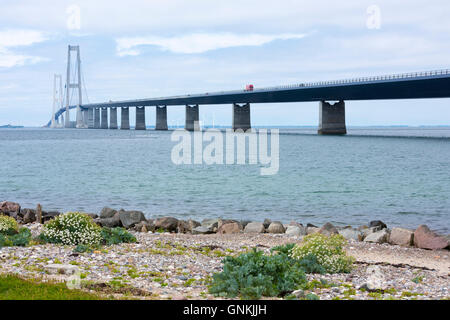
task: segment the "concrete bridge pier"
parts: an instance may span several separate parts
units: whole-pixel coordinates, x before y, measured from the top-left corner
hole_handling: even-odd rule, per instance
[[[109,129],[118,129],[117,116],[117,108],[113,107],[111,108],[110,109],[110,122]]]
[[[155,130],[168,130],[167,119],[167,106],[156,106],[156,119]]]
[[[76,128],[83,128],[83,114],[82,110],[80,106],[77,106],[76,109]]]
[[[128,130],[130,129],[129,118],[129,108],[127,107],[122,107],[121,110],[121,125],[120,129],[123,130]]]
[[[200,131],[199,118],[199,108],[198,104],[196,105],[186,105],[185,124],[185,130],[190,131]]]
[[[95,108],[94,111],[94,129],[100,129],[100,110],[99,108]]]
[[[241,104],[234,103],[233,106],[233,114],[232,127],[233,131],[235,131],[241,128],[244,132],[251,129],[250,112],[250,104],[248,103],[240,105]]]
[[[89,108],[87,111],[87,126],[89,129],[93,129],[94,127],[94,110],[93,108]]]
[[[345,103],[342,99],[334,104],[331,104],[325,101],[320,101],[319,108],[319,125],[318,134],[331,135],[343,135],[347,133],[346,129],[345,116]]]
[[[108,109],[106,108],[101,108],[101,129],[108,129]]]
[[[84,109],[82,110],[83,122],[83,128],[88,128],[88,110],[90,109]]]
[[[146,130],[145,121],[145,107],[136,107],[136,121],[135,130]]]

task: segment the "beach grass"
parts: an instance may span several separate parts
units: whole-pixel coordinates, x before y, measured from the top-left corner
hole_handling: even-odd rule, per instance
[[[44,283],[37,280],[26,280],[14,275],[0,275],[0,300],[103,300],[101,296],[75,289],[71,290],[63,283]]]

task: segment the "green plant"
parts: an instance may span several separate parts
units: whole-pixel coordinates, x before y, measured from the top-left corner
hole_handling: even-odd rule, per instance
[[[262,251],[254,249],[251,252],[241,254],[236,257],[227,256],[223,261],[224,266],[222,272],[213,275],[212,283],[208,291],[216,296],[235,297],[239,295],[244,299],[257,299],[263,296],[283,296],[293,291],[306,281],[304,272],[298,261],[291,258],[285,253],[281,253],[273,255],[264,255]]]
[[[58,216],[45,225],[40,238],[46,242],[51,243],[70,245],[76,245],[80,244],[89,245],[97,245],[102,241],[101,232],[101,228],[95,224],[92,218],[86,214],[77,212],[70,212]]]
[[[101,235],[103,244],[110,245],[122,243],[133,243],[137,241],[135,237],[125,229],[120,227],[114,228],[103,227],[101,230]]]
[[[30,242],[32,237],[31,232],[28,228],[22,228],[17,232],[12,232],[11,228],[10,231],[6,233],[0,233],[0,248],[4,246],[27,246]]]
[[[17,233],[19,229],[17,221],[13,218],[5,215],[0,214],[0,233],[6,235],[12,235]]]
[[[346,273],[351,271],[354,258],[347,256],[343,248],[347,242],[343,236],[339,235],[335,235],[328,237],[318,233],[317,233],[306,236],[301,244],[295,245],[291,252],[292,257],[301,261],[303,260],[303,265],[306,266],[310,265],[310,270],[322,271],[315,264],[320,265],[326,273]]]

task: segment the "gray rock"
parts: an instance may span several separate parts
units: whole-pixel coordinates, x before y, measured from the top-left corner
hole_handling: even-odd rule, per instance
[[[127,228],[127,229],[132,227],[142,221],[146,221],[144,214],[140,211],[127,211],[121,210],[117,213],[119,214],[120,221],[123,227]]]
[[[14,202],[6,201],[2,201],[4,202],[0,202],[0,213],[3,213],[10,216],[13,214],[16,216],[20,213],[21,208],[20,204]]]
[[[100,218],[94,219],[94,223],[95,222],[101,226],[110,228],[121,227],[122,225],[119,212],[117,212],[113,217],[109,218]]]
[[[23,214],[23,223],[25,224],[32,223],[36,221],[36,211],[33,209],[22,209],[21,211]]]
[[[117,212],[118,211],[108,207],[105,207],[101,210],[100,214],[100,218],[104,219],[105,218],[110,218],[114,217]]]
[[[286,230],[285,232],[287,235],[294,236],[299,236],[306,235],[306,231],[305,228],[302,228],[298,226],[294,225],[289,225]]]
[[[147,232],[151,231],[154,232],[155,230],[155,228],[154,221],[150,219],[150,220],[140,222],[133,227],[134,230],[138,232]]]
[[[372,233],[371,233],[366,237],[364,238],[364,242],[380,243],[385,243],[389,241],[389,233],[387,229],[382,229],[382,230]]]
[[[318,232],[322,234],[327,236],[331,236],[339,233],[336,227],[332,224],[328,222],[322,226]]]
[[[219,220],[220,219],[204,219],[200,225],[206,227],[212,231],[217,231]]]
[[[268,233],[277,234],[285,233],[285,229],[282,223],[278,221],[273,221],[275,222],[270,223],[269,228],[268,226],[267,231]]]
[[[263,233],[265,232],[265,228],[263,224],[264,223],[256,222],[250,222],[245,226],[244,233]]]
[[[345,239],[349,240],[362,241],[363,237],[362,232],[358,230],[355,230],[351,228],[347,228],[339,230],[339,234],[343,236]]]
[[[292,292],[292,296],[293,295],[298,299],[307,297],[306,296],[306,295],[304,291],[305,290],[300,289],[298,290],[296,290]]]
[[[378,227],[370,227],[372,228],[367,227],[365,228],[361,228],[361,232],[362,232],[363,239],[365,239],[368,235],[378,231],[380,231]]]
[[[391,231],[389,238],[389,243],[391,244],[405,246],[410,246],[414,244],[414,231],[406,229],[400,228],[393,228]]]
[[[155,220],[154,224],[156,229],[161,229],[165,230],[169,232],[176,232],[179,222],[179,220],[175,218],[171,217],[163,217]]]
[[[210,234],[215,233],[211,229],[205,226],[199,226],[193,229],[192,230],[192,234],[196,235],[201,234]]]

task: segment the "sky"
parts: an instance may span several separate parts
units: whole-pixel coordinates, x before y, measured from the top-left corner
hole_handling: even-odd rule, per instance
[[[81,49],[82,70],[84,81],[83,102],[100,102],[241,89],[247,84],[262,87],[307,82],[450,68],[450,2],[446,0],[408,1],[379,0],[313,1],[287,0],[270,1],[264,0],[157,0],[97,1],[0,0],[0,123],[39,127],[48,122],[52,111],[54,74],[61,74],[66,82],[67,45],[79,45]],[[450,125],[450,99],[423,99],[425,100],[351,101],[346,102],[347,126],[384,125]],[[251,108],[252,126],[309,126],[318,124],[318,103],[288,103],[284,104],[254,104]],[[200,117],[204,125],[232,125],[231,105],[200,106]],[[168,107],[168,125],[184,123],[184,106]],[[153,108],[147,108],[146,121],[148,125],[154,125],[155,113]]]

